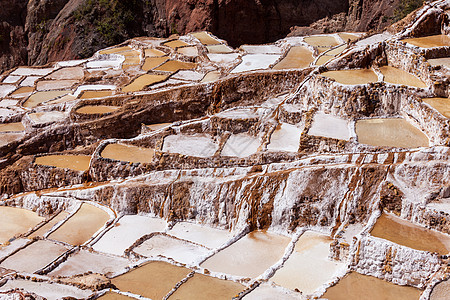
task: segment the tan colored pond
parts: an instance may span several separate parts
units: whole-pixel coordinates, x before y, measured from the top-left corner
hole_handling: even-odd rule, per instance
[[[370,233],[373,236],[385,239],[401,245],[409,247],[418,250],[436,252],[442,255],[450,253],[450,238],[444,234],[416,225],[397,217],[385,214],[382,214],[378,220]]]
[[[70,93],[70,91],[60,90],[56,90],[58,91],[43,91],[37,92],[32,95],[27,99],[23,105],[25,107],[32,108],[37,106],[44,102],[55,99],[55,98],[60,97],[64,95],[66,95]]]
[[[129,272],[114,278],[111,281],[119,290],[141,295],[148,298],[155,299],[161,299],[166,296],[168,292],[174,288],[177,283],[188,275],[191,271],[186,268],[175,266],[165,262],[156,261],[154,262],[150,262]]]
[[[220,78],[221,74],[219,71],[210,71],[212,72],[208,72],[200,82],[203,83],[208,82],[212,82],[218,80]]]
[[[189,44],[186,43],[180,40],[173,40],[163,43],[162,45],[169,47],[173,49],[180,47],[188,46]]]
[[[21,122],[16,122],[14,123],[10,123],[0,124],[0,132],[11,132],[24,131],[25,129],[25,128]]]
[[[24,86],[19,88],[10,95],[10,97],[15,98],[21,98],[29,96],[34,91],[34,87]]]
[[[36,86],[36,90],[39,91],[53,90],[68,89],[70,88],[78,82],[77,80],[42,80],[37,82]]]
[[[192,46],[190,47],[186,47],[178,48],[177,51],[178,52],[186,56],[193,57],[197,57],[199,55],[198,50],[196,46]]]
[[[45,156],[40,156],[36,158],[34,163],[38,165],[51,166],[61,168],[65,168],[74,170],[79,171],[87,171],[89,167],[91,156],[83,155],[49,155]]]
[[[45,218],[38,216],[38,214],[32,211],[20,208],[3,206],[0,206],[0,245],[6,242],[10,239],[16,235],[25,233],[37,225],[45,219]]]
[[[357,40],[359,37],[359,36],[354,34],[348,33],[338,33],[339,37],[343,39],[346,42]]]
[[[449,68],[450,68],[450,57],[443,57],[445,58],[428,59],[429,64],[434,67],[439,66],[443,66]]]
[[[241,284],[228,280],[224,280],[200,274],[196,273],[194,276],[180,286],[168,299],[204,300],[208,300],[212,299],[217,300],[224,300],[231,299],[247,288]]]
[[[175,72],[179,70],[186,70],[193,69],[197,67],[197,64],[195,63],[188,62],[176,61],[170,60],[172,61],[168,61],[154,70],[158,71],[162,71]]]
[[[102,157],[116,160],[125,161],[136,163],[151,163],[154,155],[154,149],[138,147],[137,146],[118,144],[108,144],[101,153]]]
[[[111,90],[88,90],[83,92],[79,98],[80,99],[88,99],[101,98],[111,96],[115,93]]]
[[[83,79],[84,75],[84,69],[81,67],[65,67],[67,68],[62,68],[56,71],[55,71],[47,76],[46,79],[61,80],[68,79],[79,80]]]
[[[68,243],[76,246],[84,244],[87,241],[109,220],[109,214],[102,209],[89,204],[83,203],[78,211],[61,226],[57,230],[50,234],[48,238]]]
[[[434,35],[432,36],[428,36],[424,37],[416,38],[405,39],[404,41],[412,45],[423,48],[442,47],[446,46],[450,46],[450,37],[446,35]]]
[[[142,68],[144,71],[148,71],[160,65],[168,60],[168,57],[164,56],[162,57],[147,57]]]
[[[321,76],[323,76],[334,79],[336,82],[347,85],[351,85],[366,84],[372,82],[378,82],[378,77],[372,69],[354,69],[352,70],[346,70],[330,71],[322,73]]]
[[[284,254],[285,248],[291,240],[286,237],[270,233],[260,231],[256,231],[250,233],[233,244],[211,257],[201,264],[201,267],[218,272],[247,277],[256,277],[260,275],[271,266],[281,259]]]
[[[157,83],[164,81],[169,77],[165,75],[151,74],[145,74],[140,76],[135,79],[129,84],[122,88],[122,91],[126,93],[129,92],[133,92],[140,91],[146,87],[151,85]]]
[[[347,45],[342,45],[340,46],[335,48],[327,52],[326,55],[335,56],[340,55],[347,47]]]
[[[318,48],[319,52],[320,53],[321,53],[335,46],[339,45],[339,43],[334,36],[328,36],[324,35],[326,36],[314,36],[306,37],[305,36],[304,41],[310,45]]]
[[[121,46],[123,47],[119,47],[103,50],[98,53],[103,54],[112,54],[119,53],[127,51],[129,51],[134,50],[131,47],[127,46]]]
[[[224,44],[217,44],[219,45],[214,45],[206,46],[208,53],[231,53],[234,51],[230,47]]]
[[[29,235],[30,238],[37,237],[37,236],[42,237],[49,231],[58,223],[61,221],[62,221],[68,217],[69,215],[70,214],[65,211],[61,211],[60,213],[37,230],[33,232],[33,233]]]
[[[169,126],[173,123],[157,123],[159,124],[154,124],[146,125],[147,128],[153,131],[155,131]]]
[[[448,298],[450,294],[450,279],[448,279],[438,284],[434,287],[430,296],[430,300],[448,300]]]
[[[135,299],[127,296],[112,292],[109,292],[98,298],[96,299],[101,300],[126,300]]]
[[[423,101],[424,102],[428,104],[434,108],[445,117],[450,118],[450,99],[446,98],[424,98]]]
[[[355,272],[350,272],[335,285],[329,288],[322,297],[323,298],[331,300],[362,300],[360,299],[369,300],[418,300],[420,296],[421,292],[419,289],[407,286],[401,286],[370,276],[362,275]]]
[[[384,77],[384,81],[390,83],[411,86],[421,88],[427,88],[427,85],[421,80],[415,76],[400,69],[389,66],[384,66],[379,68]]]
[[[81,107],[76,110],[76,113],[83,114],[102,114],[111,113],[116,111],[121,108],[119,107],[121,106],[116,106],[98,105],[86,105]]]
[[[362,144],[366,144],[374,146],[401,147],[407,148],[428,147],[429,145],[429,141],[427,137],[424,133],[404,119],[392,118],[394,119],[376,119],[358,120],[356,123],[356,133],[358,138],[358,142]]]
[[[295,46],[290,48],[290,49],[286,56],[278,63],[272,69],[279,69],[306,68],[312,63],[314,59],[312,53],[308,48],[300,46]]]
[[[316,66],[320,66],[323,65],[335,57],[336,56],[323,55],[322,56],[318,58],[315,64]]]
[[[156,49],[150,48],[146,49],[144,51],[146,57],[153,57],[164,56],[167,54],[162,51]]]
[[[214,38],[206,32],[202,31],[204,32],[201,32],[191,33],[191,35],[198,39],[203,45],[210,45],[221,44],[219,43],[221,42]]]

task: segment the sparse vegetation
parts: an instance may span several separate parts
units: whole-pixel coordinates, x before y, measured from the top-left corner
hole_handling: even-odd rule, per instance
[[[392,21],[395,22],[399,21],[418,8],[422,6],[425,1],[426,0],[401,0],[400,4],[399,5],[394,11],[394,13],[392,17]]]

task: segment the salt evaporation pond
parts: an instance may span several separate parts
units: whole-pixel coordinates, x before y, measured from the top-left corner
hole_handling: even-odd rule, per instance
[[[429,147],[429,140],[425,134],[404,119],[396,119],[372,119],[358,120],[356,123],[356,131],[359,143],[375,146],[400,147],[406,148]]]
[[[205,255],[209,252],[209,249],[189,242],[177,239],[176,238],[164,235],[155,235],[150,238],[137,247],[133,249],[133,251],[145,257],[157,257],[160,255],[165,257],[170,258],[178,262],[186,264],[192,264],[196,263],[199,258]]]
[[[197,63],[186,62],[175,60],[171,60],[166,62],[160,66],[154,69],[156,70],[154,71],[176,72],[180,70],[188,70],[193,69],[197,67]]]
[[[384,77],[384,81],[387,82],[395,84],[411,86],[421,88],[426,88],[427,86],[425,83],[415,76],[404,71],[400,69],[389,66],[384,66],[379,68]]]
[[[350,272],[335,285],[329,288],[321,298],[332,300],[362,300],[360,299],[369,300],[418,300],[420,296],[421,292],[419,289],[407,286],[401,286],[370,276],[362,275],[355,272]]]
[[[17,252],[3,261],[0,265],[1,267],[18,271],[22,272],[33,273],[45,267],[52,262],[57,258],[68,250],[68,248],[59,244],[46,240],[38,240]]]
[[[47,124],[60,121],[66,118],[67,114],[63,112],[55,111],[52,111],[48,112],[41,112],[29,114],[28,116],[34,125],[40,125]]]
[[[430,300],[448,300],[448,298],[450,294],[450,279],[448,279],[444,281],[439,283],[434,287],[430,296]]]
[[[159,261],[154,261],[143,265],[124,274],[114,278],[111,281],[118,289],[124,292],[129,292],[153,299],[161,299],[167,295],[169,291],[171,291],[179,281],[186,277],[191,272],[189,269],[172,265],[168,263]]]
[[[221,42],[214,38],[206,32],[202,31],[204,32],[201,32],[191,33],[191,35],[198,39],[203,45],[210,45],[221,44],[219,43]]]
[[[349,140],[350,136],[349,125],[348,121],[339,117],[323,113],[324,112],[319,112],[315,114],[312,125],[308,132],[309,135],[326,137],[344,140]]]
[[[63,68],[56,71],[55,71],[47,76],[46,75],[46,79],[61,80],[71,79],[74,80],[79,80],[83,79],[84,75],[84,69],[81,67],[66,67],[68,68]]]
[[[83,114],[105,114],[114,112],[120,109],[120,106],[97,105],[86,105],[81,107],[76,110],[76,113]]]
[[[266,149],[274,151],[280,151],[297,152],[300,144],[300,139],[302,131],[301,129],[293,125],[285,123],[282,123],[272,134],[270,138],[270,142]]]
[[[177,222],[168,233],[181,239],[188,240],[207,247],[212,248],[216,248],[224,244],[230,240],[234,235],[233,233],[228,231],[210,227],[198,224],[185,222]]]
[[[42,80],[37,82],[36,86],[36,90],[38,91],[55,90],[66,89],[70,88],[78,82],[77,80]]]
[[[333,79],[337,82],[346,85],[355,85],[366,84],[372,82],[378,82],[378,77],[372,69],[355,69],[351,70],[328,71],[323,73],[320,75]]]
[[[142,70],[147,71],[151,70],[159,66],[168,60],[168,57],[162,56],[164,57],[148,57],[146,58],[143,66],[142,65]]]
[[[289,300],[305,300],[298,292],[291,292],[284,288],[277,286],[273,286],[268,283],[261,283],[257,288],[248,294],[243,297],[243,299],[248,300],[272,300],[276,299]]]
[[[158,49],[149,48],[144,50],[145,57],[159,56],[163,56],[167,54],[162,51],[158,50]]]
[[[83,92],[79,98],[80,99],[88,99],[101,98],[105,97],[112,96],[114,92],[111,90],[88,90]]]
[[[344,40],[344,42],[354,41],[358,39],[359,37],[359,36],[354,34],[348,33],[338,33],[339,37],[343,40]]]
[[[447,68],[450,68],[450,57],[443,57],[445,58],[428,59],[429,64],[434,67],[439,66],[443,66]]]
[[[285,263],[281,269],[277,270],[275,274],[271,279],[274,283],[293,290],[298,289],[304,294],[311,294],[324,284],[332,279],[341,270],[345,268],[345,264],[341,262],[332,261],[328,259],[329,255],[330,245],[333,240],[327,236],[322,234],[309,231],[305,231],[297,242],[293,252]]]
[[[129,84],[122,88],[122,91],[126,93],[129,92],[134,92],[139,91],[145,88],[146,87],[159,82],[165,81],[168,77],[167,75],[149,74],[145,74],[140,76],[135,79]]]
[[[413,38],[405,39],[404,41],[412,45],[422,48],[428,48],[439,47],[450,46],[450,37],[446,35],[442,34],[443,35],[436,35],[417,38]]]
[[[5,291],[17,289],[22,289],[34,293],[47,299],[62,299],[66,297],[77,299],[86,299],[90,297],[93,293],[90,289],[83,290],[73,286],[54,283],[44,282],[35,282],[28,280],[16,279],[14,280],[8,280],[7,283],[0,287],[0,291]]]
[[[57,229],[57,230],[50,234],[48,238],[64,242],[75,246],[82,245],[92,237],[99,229],[103,227],[110,217],[108,213],[102,209],[87,203],[83,203],[78,211]]]
[[[193,57],[197,57],[199,54],[198,50],[196,46],[190,46],[192,47],[188,47],[178,48],[177,51],[178,52],[186,56]]]
[[[14,71],[10,74],[13,75],[27,76],[32,75],[45,76],[52,72],[55,69],[51,68],[41,68],[23,67],[19,67]]]
[[[25,129],[25,128],[21,122],[16,122],[14,123],[10,123],[0,124],[0,132],[13,132],[24,131]]]
[[[339,43],[334,36],[329,36],[325,35],[323,36],[314,36],[306,37],[305,36],[304,41],[310,45],[318,48],[319,52],[320,53],[321,53],[335,46],[339,45]]]
[[[266,232],[258,231],[250,233],[228,247],[214,255],[201,264],[201,267],[214,271],[235,275],[247,277],[257,277],[283,257],[285,249],[290,241],[287,237]]]
[[[19,99],[17,98],[22,98],[30,96],[34,91],[34,87],[31,87],[25,86],[19,88],[9,95],[9,97]]]
[[[220,72],[216,71],[211,71],[206,74],[201,81],[201,83],[211,82],[215,81],[219,79],[221,75]]]
[[[120,46],[122,47],[117,47],[104,50],[99,51],[99,54],[114,54],[129,51],[130,51],[133,49],[129,46]]]
[[[423,101],[431,106],[444,116],[448,118],[450,118],[450,99],[446,98],[424,98]]]
[[[250,156],[258,151],[258,149],[261,145],[261,141],[256,137],[251,136],[247,133],[241,133],[237,134],[233,134],[229,137],[222,150],[221,155],[226,156],[236,156],[241,158]]]
[[[308,48],[301,46],[295,46],[290,48],[286,56],[272,68],[276,70],[287,69],[302,69],[308,67],[314,60],[312,53]]]
[[[256,70],[267,69],[279,59],[281,55],[273,54],[248,54],[242,57],[242,62],[234,69],[229,73],[237,73]]]
[[[371,231],[371,235],[377,237],[385,239],[401,245],[409,247],[418,250],[434,252],[444,255],[450,253],[450,237],[442,233],[425,228],[391,215],[386,214],[382,214],[378,219],[374,227]]]
[[[70,93],[70,91],[60,90],[56,90],[58,91],[43,91],[37,92],[31,95],[26,101],[23,105],[24,107],[31,108],[35,107],[39,105],[44,102],[66,95]]]
[[[129,248],[134,242],[143,236],[155,232],[163,232],[167,224],[163,220],[144,216],[132,215],[126,215],[121,217],[114,227],[109,230],[93,245],[93,249],[97,251],[117,255],[123,255],[125,250]]]
[[[219,147],[212,139],[209,135],[203,134],[195,134],[191,135],[183,134],[178,135],[171,135],[164,138],[164,142],[162,151],[164,152],[177,153],[188,156],[201,157],[209,157],[215,154]]]
[[[6,96],[15,90],[16,90],[16,86],[12,85],[2,84],[0,84],[0,98],[2,98]]]
[[[190,45],[184,42],[185,41],[177,40],[173,40],[166,42],[162,44],[162,45],[175,49],[179,47],[183,47],[188,46]]]
[[[8,132],[10,133],[1,133],[0,136],[0,147],[2,147],[11,143],[14,142],[21,140],[25,135],[24,133],[14,133]]]
[[[124,295],[112,292],[109,292],[105,294],[98,298],[96,299],[101,300],[126,300],[135,299]]]
[[[3,206],[0,206],[0,245],[7,242],[16,235],[25,233],[29,230],[36,226],[46,218],[38,216],[38,214],[32,211],[20,208]]]
[[[208,53],[213,54],[221,54],[232,53],[233,51],[233,49],[228,46],[223,44],[218,44],[220,45],[211,45],[206,47],[208,51]]]
[[[31,238],[36,237],[42,237],[48,232],[58,223],[66,219],[69,215],[70,214],[65,211],[60,211],[57,216],[53,217],[53,218],[38,229],[32,233],[29,237]]]
[[[83,155],[48,155],[36,157],[34,163],[38,165],[58,167],[59,168],[64,168],[71,169],[77,171],[88,171],[89,167],[91,156]]]
[[[244,290],[246,289],[244,285],[228,280],[224,280],[200,274],[196,273],[192,278],[190,278],[177,289],[168,299],[177,300],[177,299],[190,300],[224,300],[231,299]]]
[[[118,144],[108,144],[101,153],[102,157],[116,160],[125,161],[136,163],[151,163],[155,152],[154,149],[138,147],[137,146]]]

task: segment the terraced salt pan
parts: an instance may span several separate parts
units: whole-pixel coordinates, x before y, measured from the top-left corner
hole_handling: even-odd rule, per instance
[[[242,57],[242,62],[234,69],[229,73],[238,73],[243,72],[263,69],[267,69],[277,61],[280,57],[280,55],[274,54],[248,54]]]
[[[86,299],[94,293],[90,290],[83,290],[72,286],[53,283],[27,281],[29,280],[14,279],[16,280],[8,280],[8,282],[0,288],[0,291],[7,291],[13,289],[22,289],[26,291],[34,293],[38,295],[47,299],[62,299],[65,297],[72,297],[76,299]]]
[[[339,37],[343,40],[344,40],[344,42],[354,41],[358,39],[359,37],[359,35],[348,33],[338,33]]]
[[[382,214],[371,231],[371,235],[385,239],[393,242],[402,245],[418,250],[436,252],[442,255],[450,253],[450,236],[419,226],[394,216],[386,214]]]
[[[30,245],[4,260],[0,265],[1,267],[10,269],[15,270],[21,272],[33,273],[47,266],[57,258],[68,250],[68,248],[59,244],[46,240],[38,240]]]
[[[213,82],[214,81],[218,80],[220,78],[221,74],[219,71],[212,71],[208,73],[207,73],[201,81],[201,83]]]
[[[356,123],[356,133],[358,138],[358,142],[362,144],[366,144],[374,146],[401,147],[407,148],[428,147],[429,143],[427,136],[418,129],[405,120],[403,119],[367,119],[365,120],[358,120]]]
[[[31,229],[44,220],[44,218],[39,216],[35,212],[19,208],[3,206],[0,206],[0,246],[16,235],[24,233]]]
[[[242,45],[240,48],[245,51],[249,54],[282,54],[283,50],[279,47],[275,45]]]
[[[366,84],[372,82],[378,82],[378,77],[372,69],[354,69],[352,70],[348,70],[330,71],[322,73],[321,76],[323,76],[334,79],[336,82],[347,85],[353,85]]]
[[[40,76],[29,76],[25,78],[20,84],[20,86],[30,86],[30,87],[34,86],[35,82],[40,78],[42,77]]]
[[[84,69],[81,67],[65,67],[67,68],[62,68],[46,76],[46,79],[61,80],[79,80],[83,79],[84,75]]]
[[[36,87],[37,90],[39,91],[52,90],[67,89],[79,82],[76,80],[44,80],[42,81],[38,81]]]
[[[370,36],[370,37],[363,39],[357,42],[356,41],[356,46],[364,47],[368,45],[372,45],[378,43],[380,43],[389,39],[393,36],[393,35],[387,32],[383,32],[383,33]]]
[[[89,91],[84,91],[79,98],[80,99],[90,99],[107,97],[112,96],[114,93],[114,91],[110,90],[87,90]]]
[[[332,56],[336,56],[341,54],[347,47],[347,45],[342,45],[340,46],[335,48],[327,52],[326,55]]]
[[[239,56],[239,54],[238,53],[220,54],[212,53],[208,53],[207,56],[209,60],[215,63],[222,64],[227,64],[232,62],[236,60]]]
[[[146,125],[147,128],[153,131],[155,131],[160,129],[165,128],[171,125],[173,123],[161,123],[157,124],[154,124]]]
[[[259,116],[254,108],[240,108],[238,109],[227,110],[216,114],[216,116],[223,118],[236,119],[245,119],[258,118]]]
[[[82,93],[84,93],[87,91],[97,91],[99,92],[103,90],[115,90],[117,86],[113,85],[81,85],[83,86],[79,86],[73,94],[76,98],[77,97]]]
[[[115,54],[130,51],[134,49],[129,46],[123,46],[119,47],[116,47],[99,51],[99,54]]]
[[[115,69],[120,68],[125,59],[122,57],[117,56],[115,59],[104,59],[88,61],[86,64],[86,68],[91,69],[107,69],[111,68]]]
[[[186,56],[191,57],[197,57],[199,54],[197,47],[193,46],[192,47],[188,47],[178,48],[177,51],[178,52]]]
[[[417,300],[420,296],[420,290],[412,287],[395,285],[394,283],[384,281],[375,277],[363,275],[355,272],[350,272],[335,285],[329,288],[321,298],[332,300],[358,300],[362,299],[367,300]]]
[[[218,146],[209,135],[203,134],[194,134],[190,135],[184,134],[177,135],[172,135],[164,137],[164,142],[162,152],[177,153],[188,156],[201,157],[209,157],[215,154],[219,148]]]
[[[312,53],[308,48],[301,46],[295,46],[290,48],[286,56],[272,68],[278,70],[283,69],[302,69],[308,67],[314,60]]]
[[[277,129],[273,132],[270,139],[270,143],[268,144],[267,149],[273,151],[280,151],[297,152],[300,144],[300,139],[302,130],[296,126],[285,123],[281,123]]]
[[[2,147],[11,143],[17,141],[21,140],[25,135],[24,133],[1,133],[0,136],[0,147]]]
[[[240,133],[238,134],[232,134],[229,138],[225,144],[223,149],[220,155],[227,156],[236,156],[241,158],[250,156],[258,151],[258,149],[261,145],[261,141],[256,137],[251,136],[247,133]]]
[[[217,54],[224,53],[222,54],[231,53],[233,52],[233,49],[230,47],[224,44],[217,44],[219,45],[214,45],[206,46],[208,53],[213,54]]]
[[[4,97],[11,93],[12,92],[16,89],[16,86],[7,84],[0,84],[0,98]]]
[[[339,117],[323,113],[324,112],[319,112],[315,114],[312,125],[308,132],[309,135],[326,137],[344,140],[350,140],[349,122],[346,120]]]
[[[235,275],[254,278],[260,275],[271,266],[281,259],[290,240],[289,238],[274,234],[260,231],[256,231],[250,233],[228,247],[214,255],[201,264],[201,267],[214,271]]]
[[[449,295],[450,295],[450,280],[448,279],[438,284],[434,287],[430,296],[430,300],[447,300]]]
[[[45,76],[55,70],[52,68],[34,68],[24,67],[20,67],[11,73],[11,75],[28,76],[32,75],[41,76]]]
[[[322,36],[314,36],[306,37],[305,36],[304,41],[310,45],[315,47],[319,50],[319,54],[335,46],[339,45],[339,43],[334,36],[330,36],[324,35]]]
[[[126,93],[129,92],[134,92],[139,91],[145,88],[146,87],[159,82],[165,81],[165,80],[169,77],[165,75],[151,74],[145,74],[140,76],[135,79],[129,84],[122,88],[122,91]]]
[[[298,293],[290,293],[283,288],[266,283],[263,283],[254,290],[248,294],[243,297],[243,299],[248,300],[271,300],[275,299],[292,300],[303,300],[304,298]]]
[[[241,284],[232,281],[220,279],[196,273],[193,277],[190,278],[177,289],[168,299],[205,300],[215,299],[216,300],[224,300],[231,299],[244,290],[246,287]]]
[[[185,41],[177,40],[174,40],[163,43],[162,45],[175,49],[179,47],[183,47],[188,46],[190,45],[184,42]]]
[[[405,39],[404,41],[412,45],[422,48],[428,48],[439,47],[450,46],[450,37],[446,35],[432,35],[434,36],[429,36],[418,38],[413,38]]]
[[[170,258],[178,262],[191,265],[196,263],[200,257],[205,256],[209,252],[208,248],[203,247],[165,235],[155,235],[137,247],[133,249],[133,251],[143,256],[148,257],[157,257],[160,255],[165,257]]]
[[[35,164],[40,165],[51,166],[61,168],[65,168],[74,170],[79,171],[88,171],[89,167],[91,156],[85,155],[48,155],[44,156],[40,156],[35,158]]]
[[[29,239],[25,238],[18,238],[13,240],[7,244],[4,245],[0,244],[0,260],[2,260],[17,251],[21,248],[24,248],[27,244],[31,242]],[[0,277],[2,277],[2,273],[0,270]]]
[[[112,292],[109,292],[98,298],[96,299],[101,300],[126,300],[135,299],[124,295]]]
[[[87,241],[101,228],[102,228],[109,219],[109,214],[102,209],[89,204],[83,203],[78,211],[61,226],[57,230],[50,234],[48,238],[64,242],[73,245],[82,245]]]
[[[311,294],[324,284],[332,279],[340,271],[345,267],[345,263],[331,261],[328,259],[330,247],[332,239],[325,235],[306,230],[302,235],[297,242],[293,252],[285,263],[281,269],[277,270],[275,274],[271,279],[274,283],[293,290],[297,289],[306,294]]]
[[[101,153],[102,157],[116,160],[125,161],[136,163],[151,163],[153,159],[155,153],[154,149],[138,147],[137,146],[118,144],[108,144]]]
[[[120,109],[122,107],[118,106],[98,105],[86,105],[81,107],[76,110],[76,113],[83,114],[105,114],[114,112]]]
[[[205,74],[199,72],[187,70],[182,70],[184,71],[180,71],[173,75],[172,78],[177,79],[191,81],[199,81],[203,78]]]
[[[111,281],[119,290],[136,294],[153,299],[161,299],[167,295],[169,291],[171,291],[179,281],[186,277],[191,271],[188,269],[181,267],[175,266],[165,262],[156,261],[148,263],[120,276],[113,278]]]
[[[160,66],[154,69],[157,71],[176,72],[180,70],[187,70],[194,69],[196,68],[198,64],[189,62],[185,62],[176,60],[171,60],[166,62]]]
[[[18,102],[18,100],[9,99],[5,99],[0,101],[0,106],[1,108],[5,108],[10,107],[17,106]]]
[[[202,31],[204,32],[201,32],[191,33],[191,35],[198,39],[203,45],[212,45],[221,44],[219,43],[221,42],[214,38],[206,32]]]
[[[124,258],[110,256],[84,250],[81,250],[75,254],[70,256],[67,260],[51,272],[48,274],[51,276],[72,276],[89,272],[109,275],[123,271],[130,265],[130,261]]]
[[[44,102],[49,101],[62,96],[66,95],[70,93],[70,91],[66,91],[62,90],[63,91],[45,91],[37,92],[33,94],[24,102],[23,106],[28,108],[32,108],[37,106]]]
[[[379,68],[384,77],[384,81],[387,82],[395,84],[406,85],[421,88],[427,88],[427,85],[425,83],[415,76],[404,71],[400,69],[389,66],[384,66]]]
[[[156,232],[161,232],[165,229],[166,225],[164,221],[160,219],[143,216],[133,215],[125,215],[119,219],[118,223],[98,240],[93,246],[93,249],[97,251],[117,255],[123,255],[125,250],[129,248],[134,242],[144,235]]]
[[[84,63],[88,60],[86,59],[82,59],[78,60],[74,60],[62,61],[56,63],[57,66],[60,67],[73,67]]]
[[[168,57],[164,56],[160,57],[147,57],[142,68],[144,71],[148,71],[151,70],[160,65],[168,60]]]
[[[444,116],[448,118],[450,118],[450,99],[446,98],[426,98],[421,100],[431,106]]]
[[[17,122],[13,123],[10,123],[0,124],[0,132],[16,132],[25,130],[25,128],[21,122]]]
[[[42,237],[48,232],[57,224],[62,221],[66,219],[69,215],[70,214],[65,211],[61,211],[58,215],[53,218],[44,225],[34,232],[28,236],[31,238],[36,237]]]
[[[24,86],[26,87],[21,87],[16,90],[12,93],[11,93],[10,97],[13,98],[22,98],[30,96],[34,90],[34,87],[28,87]]]
[[[334,58],[335,58],[335,56],[323,55],[319,57],[315,63],[316,66],[320,66],[323,65]]]
[[[28,115],[34,125],[41,125],[56,122],[63,120],[67,117],[66,113],[61,112],[57,111],[53,111],[49,112],[45,112],[33,113]]]
[[[10,109],[8,109],[0,108],[0,117],[4,117],[9,116],[15,114],[15,111]]]
[[[70,94],[68,94],[61,97],[57,98],[53,100],[51,100],[45,103],[47,105],[52,105],[62,103],[68,102],[72,101],[76,99],[76,97]]]
[[[3,82],[3,83],[12,84],[16,83],[23,77],[21,76],[14,75],[10,75],[4,79]]]
[[[229,241],[234,235],[234,234],[228,231],[197,224],[185,222],[177,222],[173,228],[167,233],[181,239],[182,239],[191,241],[204,246],[208,247],[212,249],[217,248]]]
[[[153,57],[162,56],[166,55],[166,53],[157,49],[149,48],[147,49],[145,49],[144,52],[145,57]]]

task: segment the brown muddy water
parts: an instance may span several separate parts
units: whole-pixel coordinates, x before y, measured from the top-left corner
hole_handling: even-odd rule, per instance
[[[84,91],[79,98],[80,99],[88,99],[101,98],[105,97],[112,96],[114,92],[111,90],[87,90],[89,91]]]
[[[378,78],[374,71],[370,69],[356,69],[352,70],[348,70],[330,71],[322,73],[321,76],[323,76],[334,79],[336,82],[347,85],[351,85],[366,84],[372,82],[377,82]]]
[[[282,69],[289,69],[300,68],[300,69],[308,67],[312,63],[314,59],[312,53],[308,48],[300,46],[295,46],[290,48],[290,49],[286,56],[278,63],[272,68],[277,70]]]
[[[10,95],[10,97],[15,98],[22,98],[30,96],[33,91],[34,91],[34,87],[31,87],[25,86],[19,88]]]
[[[101,153],[101,157],[117,160],[130,162],[137,163],[151,163],[155,152],[154,149],[138,147],[137,146],[118,144],[108,144]]]
[[[375,146],[400,147],[406,148],[429,147],[429,141],[426,135],[417,128],[404,119],[392,118],[394,119],[374,119],[358,120],[356,123],[356,132],[359,143]]]
[[[40,156],[36,158],[34,163],[38,165],[51,166],[60,168],[64,168],[71,169],[77,171],[87,171],[89,167],[91,156],[83,155],[49,155],[45,156]]]
[[[212,45],[221,44],[219,43],[221,42],[214,38],[206,32],[202,31],[204,32],[201,32],[191,33],[191,35],[198,39],[203,45]]]
[[[148,71],[151,70],[160,65],[168,60],[168,57],[164,56],[162,57],[147,57],[142,68],[144,71]]]
[[[304,41],[310,45],[318,48],[319,52],[320,53],[321,53],[335,46],[339,45],[339,43],[334,36],[310,36],[310,37],[306,37],[305,36]]]
[[[426,88],[427,86],[424,82],[415,76],[400,69],[389,66],[384,66],[379,68],[384,77],[384,81],[387,82],[395,84],[404,85],[421,88]]]
[[[444,234],[419,226],[395,216],[386,214],[382,214],[378,220],[370,233],[373,236],[385,239],[401,245],[409,247],[418,250],[436,252],[442,255],[448,254],[450,251],[450,237]]]
[[[37,225],[45,219],[45,218],[38,216],[38,214],[32,211],[20,208],[3,206],[0,206],[0,246],[6,242],[16,235],[25,233]]]
[[[186,43],[180,40],[173,40],[163,43],[162,45],[169,47],[173,49],[180,47],[188,46],[189,44]]]
[[[55,99],[56,98],[70,93],[70,91],[60,90],[56,91],[45,91],[37,92],[29,97],[23,105],[25,107],[32,108],[37,106],[44,102]]]
[[[0,132],[13,132],[24,131],[25,129],[25,128],[21,122],[16,122],[14,123],[10,123],[0,124]]]
[[[164,81],[169,77],[165,75],[151,74],[145,74],[140,76],[135,79],[129,84],[122,88],[122,91],[126,93],[129,92],[135,92],[143,90],[144,88],[153,84],[158,83]]]
[[[416,38],[405,39],[404,41],[412,45],[423,48],[430,48],[437,47],[450,46],[450,37],[446,35],[434,35],[432,36],[428,36],[424,37]]]
[[[421,292],[419,289],[407,286],[401,286],[370,276],[362,275],[355,272],[350,272],[335,285],[329,288],[322,297],[323,298],[331,300],[408,300],[418,300],[420,296]]]
[[[102,114],[111,113],[116,111],[120,109],[120,106],[116,106],[98,105],[86,105],[81,107],[76,110],[76,113],[83,114]]]
[[[121,46],[123,47],[119,47],[103,50],[98,53],[103,54],[112,54],[124,52],[133,50],[132,49],[132,48],[128,46]]]
[[[197,67],[197,64],[195,63],[188,62],[176,61],[170,60],[172,61],[167,61],[167,62],[160,66],[155,69],[156,71],[160,71],[175,72],[181,70],[186,70],[193,69]]]
[[[102,209],[89,204],[83,203],[80,209],[60,227],[55,231],[49,235],[49,238],[67,243],[76,246],[84,244],[87,241],[109,220],[109,214]]]
[[[423,101],[424,102],[428,104],[434,108],[445,117],[450,118],[450,99],[446,98],[424,98]]]
[[[135,299],[127,296],[112,292],[109,292],[98,298],[96,299],[101,300],[127,300]]]
[[[144,52],[146,57],[154,57],[163,56],[167,54],[162,51],[156,49],[148,48],[150,49],[145,49]]]

